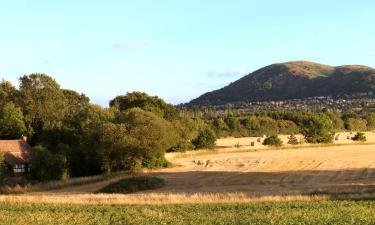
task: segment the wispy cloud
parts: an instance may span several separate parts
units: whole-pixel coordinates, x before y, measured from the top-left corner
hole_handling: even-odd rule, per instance
[[[48,60],[45,60],[41,63],[45,65],[50,65],[52,63]]]
[[[116,50],[123,50],[136,49],[143,48],[147,46],[147,44],[143,43],[116,43],[118,44],[114,44],[112,48]]]
[[[239,77],[243,75],[244,74],[238,71],[229,71],[225,72],[209,72],[207,73],[207,77],[213,78],[211,77],[224,78],[235,78]]]

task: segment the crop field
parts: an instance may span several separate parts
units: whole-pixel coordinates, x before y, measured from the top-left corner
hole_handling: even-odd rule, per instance
[[[56,205],[46,204],[24,204],[20,205],[8,204],[0,204],[0,224],[32,224],[36,225],[41,224],[45,225],[52,224],[82,224],[86,225],[93,224],[162,224],[363,224],[375,224],[375,202],[371,201],[323,201],[321,202],[279,202],[252,204],[204,204],[162,205],[109,206]]]
[[[142,172],[143,176],[159,177],[164,180],[165,186],[156,189],[127,194],[97,194],[97,191],[116,181],[133,176],[126,173],[80,185],[65,186],[44,191],[39,191],[18,195],[0,195],[0,224],[22,224],[26,221],[31,224],[250,224],[375,224],[375,202],[369,199],[375,199],[375,143],[359,144],[324,146],[308,146],[292,149],[226,149],[189,152],[182,154],[167,154],[168,159],[173,163],[173,167],[169,168]]]
[[[267,147],[262,144],[264,137],[250,137],[234,138],[228,137],[230,138],[224,138],[218,139],[216,145],[216,149],[220,150],[225,149],[234,149],[232,148],[239,149],[266,149]],[[352,144],[354,143],[350,138],[354,136],[356,132],[339,132],[335,134],[335,138],[332,145],[339,145]],[[375,132],[365,132],[366,137],[368,143],[375,143]],[[279,138],[282,140],[285,147],[291,147],[291,145],[287,144],[289,135],[279,135]],[[314,144],[303,143],[302,145],[297,146],[302,147],[314,146]],[[303,135],[296,135],[298,140],[303,142]],[[252,142],[254,146],[250,146]]]

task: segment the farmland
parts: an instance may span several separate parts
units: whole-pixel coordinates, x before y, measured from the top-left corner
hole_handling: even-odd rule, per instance
[[[1,215],[0,224],[19,224],[27,218],[33,224],[214,224],[231,224],[235,223],[270,224],[373,224],[375,220],[373,213],[375,202],[365,199],[373,199],[375,195],[375,160],[373,156],[375,146],[372,142],[372,134],[368,133],[369,144],[356,144],[343,140],[327,146],[316,146],[304,145],[297,148],[285,147],[280,149],[268,148],[260,146],[234,148],[239,139],[232,138],[217,140],[221,144],[226,143],[227,146],[221,146],[216,150],[206,150],[189,152],[181,154],[170,153],[166,156],[173,164],[172,168],[142,171],[142,175],[162,178],[166,185],[157,189],[128,194],[95,194],[98,190],[112,183],[132,175],[124,173],[102,180],[44,191],[40,191],[19,195],[10,195],[0,196],[0,209]],[[250,139],[240,139],[245,145]]]
[[[249,204],[202,204],[168,205],[160,206],[150,205],[146,206],[142,205],[130,206],[96,206],[27,204],[19,205],[0,205],[0,209],[1,217],[0,224],[24,224],[24,220],[31,224],[145,224],[253,224],[373,224],[375,221],[375,215],[373,212],[375,208],[375,202],[369,201],[361,201],[357,202],[349,201],[325,201],[321,202],[292,202]]]

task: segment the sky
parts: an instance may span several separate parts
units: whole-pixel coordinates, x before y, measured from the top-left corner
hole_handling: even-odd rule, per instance
[[[259,68],[274,63],[298,60],[307,60],[335,66],[347,64],[359,64],[375,67],[375,1],[371,0],[261,0],[117,0],[67,0],[61,1],[39,0],[0,0],[0,76],[18,86],[18,77],[36,72],[45,73],[53,77],[63,88],[75,90],[90,97],[92,102],[106,106],[111,98],[133,91],[141,91],[158,96],[173,104],[188,102],[206,92],[220,88]]]

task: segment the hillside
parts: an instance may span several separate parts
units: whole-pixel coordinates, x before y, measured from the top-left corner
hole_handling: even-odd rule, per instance
[[[234,102],[245,101],[280,100],[291,99],[295,99],[319,96],[335,96],[339,95],[360,93],[372,91],[375,92],[375,69],[366,66],[354,65],[348,65],[336,67],[304,61],[296,61],[292,62],[273,64],[249,74],[221,89],[206,93],[189,103],[193,105],[216,104],[222,104]]]

